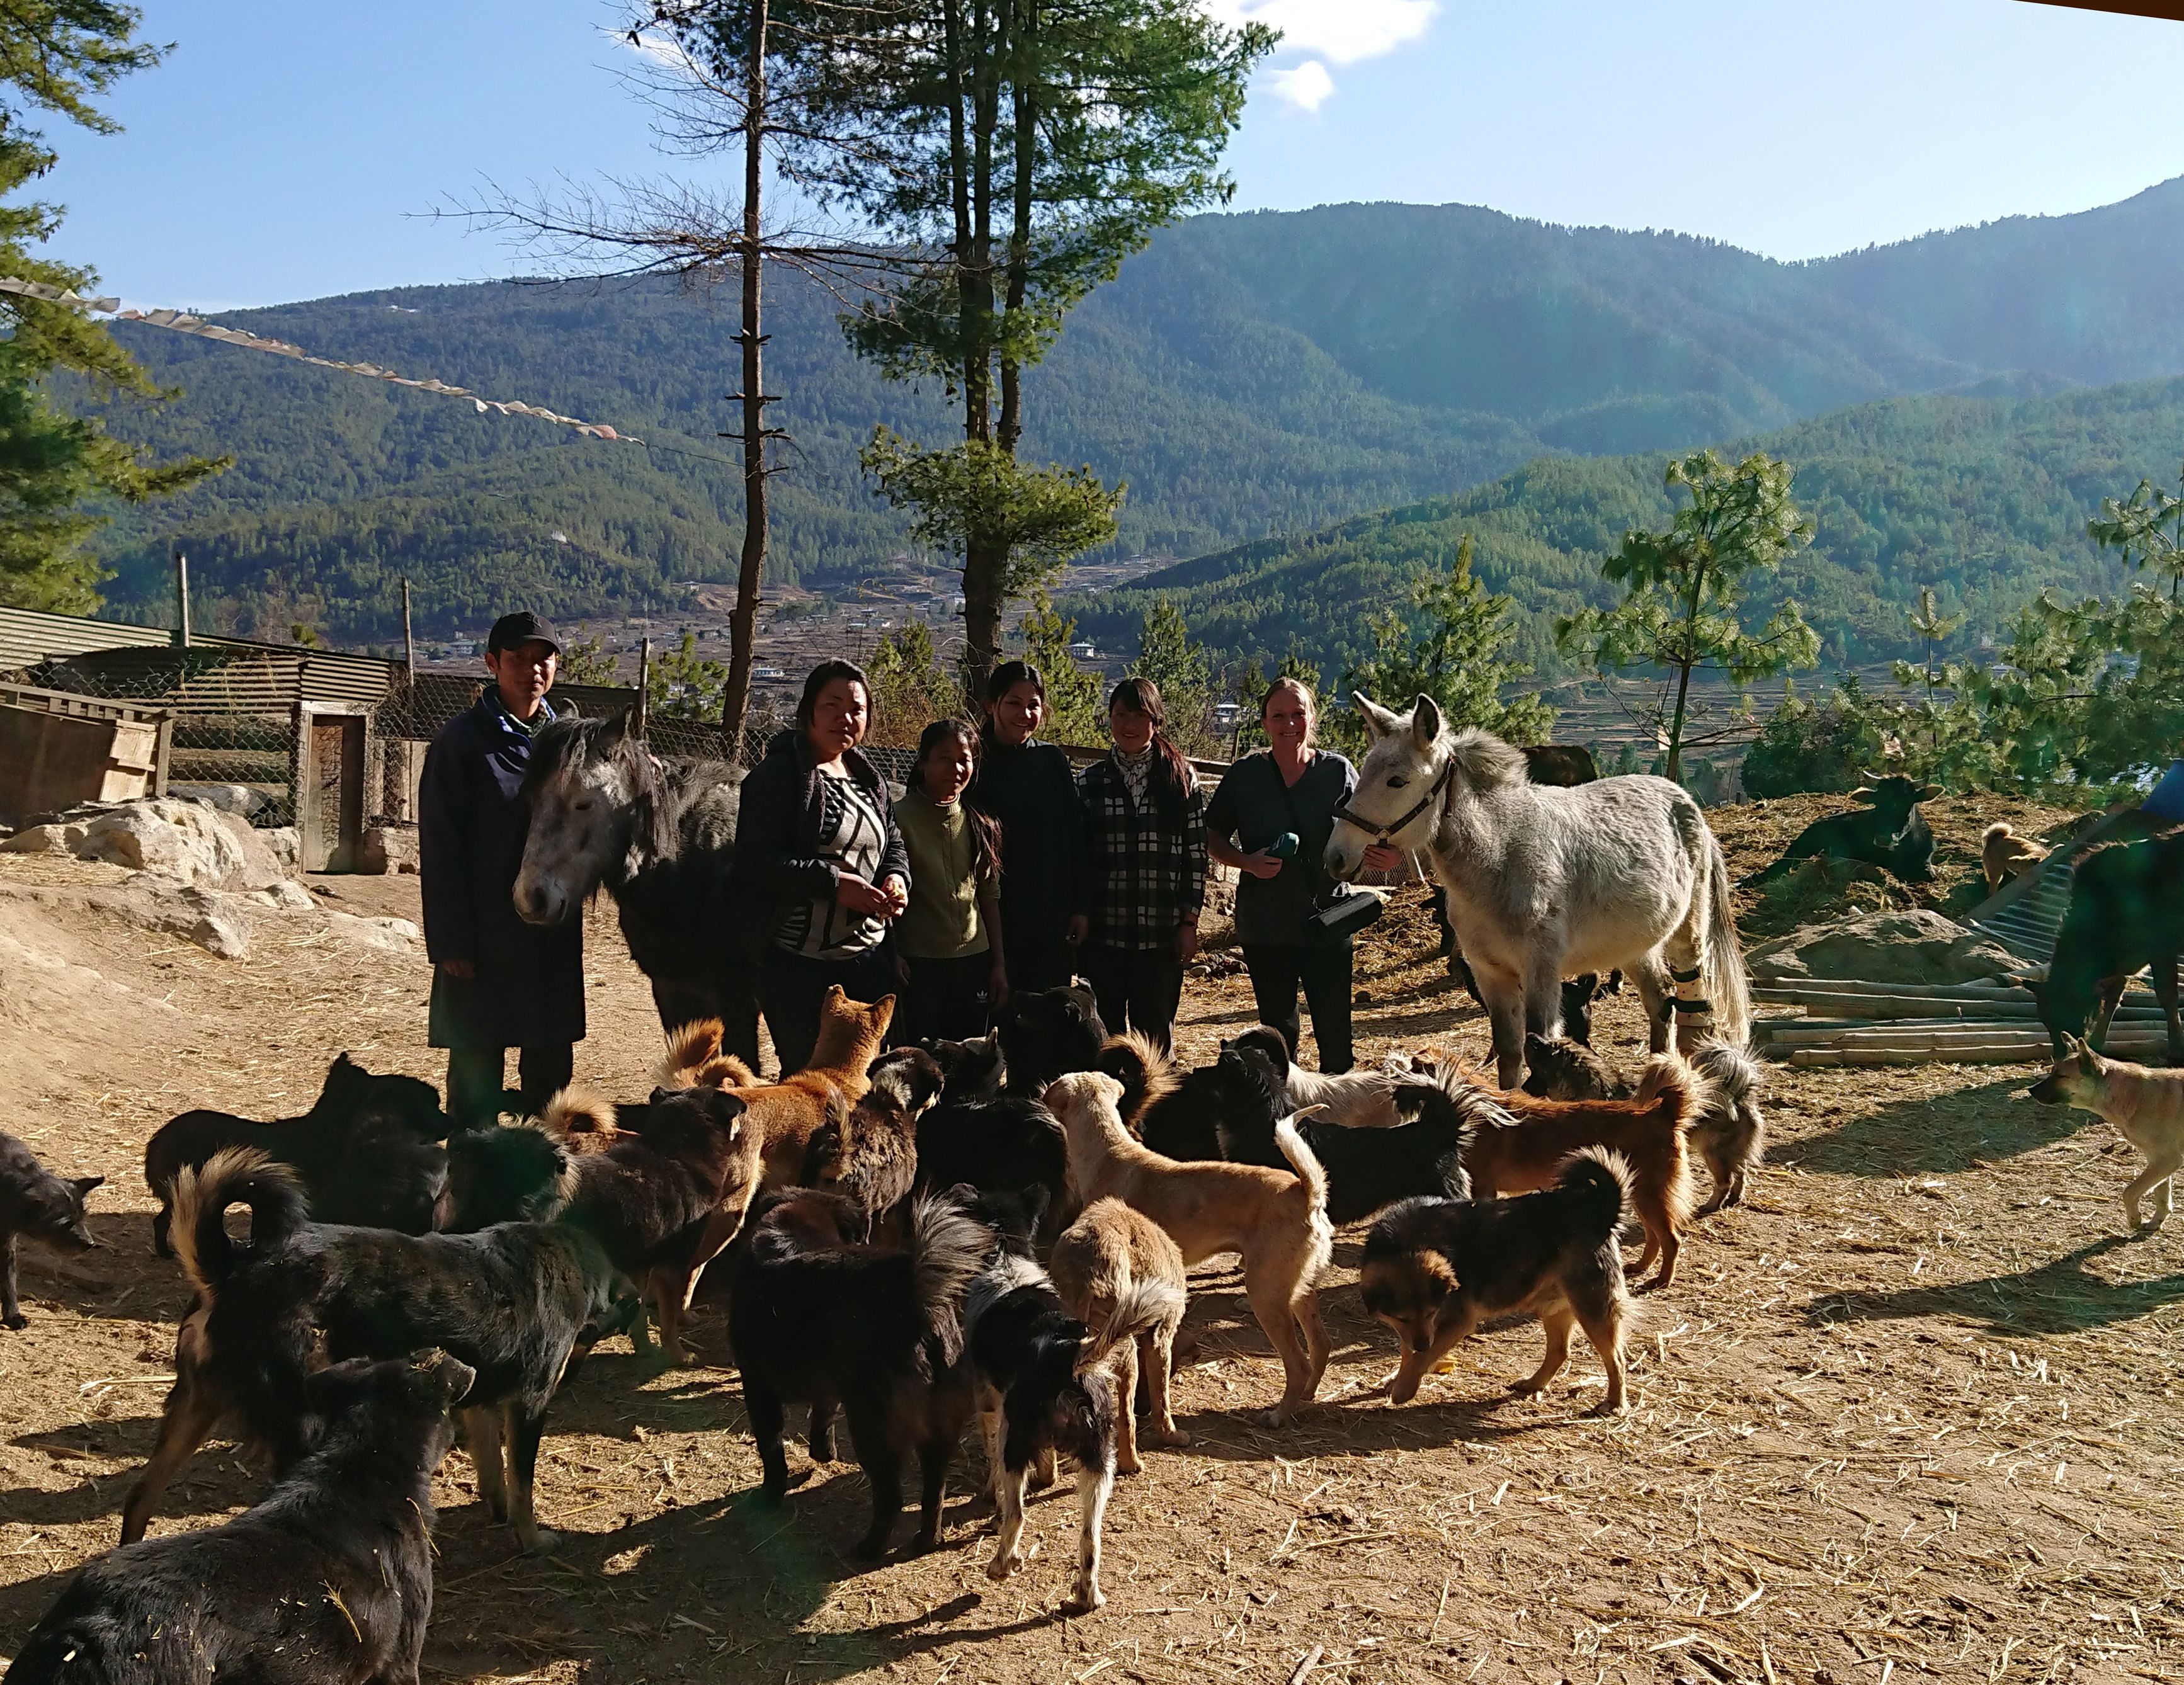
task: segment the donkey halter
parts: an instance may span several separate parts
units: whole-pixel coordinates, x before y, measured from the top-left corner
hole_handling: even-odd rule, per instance
[[[1456,757],[1451,754],[1432,785],[1416,804],[1392,822],[1378,826],[1355,813],[1346,802],[1338,803],[1333,811],[1334,817],[1373,834],[1370,846],[1392,846],[1392,838],[1433,805],[1450,784],[1456,770]]]

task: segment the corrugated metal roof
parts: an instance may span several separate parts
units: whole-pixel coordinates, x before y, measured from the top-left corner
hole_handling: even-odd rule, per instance
[[[0,607],[0,671],[32,665],[42,659],[125,646],[167,646],[172,635],[165,629],[21,609]]]
[[[205,689],[212,670],[232,665],[242,669],[221,682],[233,697],[256,697],[249,711],[268,709],[283,712],[297,699],[376,704],[403,671],[400,662],[351,653],[228,638],[194,637],[187,652],[177,648],[167,629],[28,609],[0,609],[0,671],[34,670],[36,683],[98,695],[159,703],[187,712],[206,711],[176,696],[178,688]],[[220,711],[243,711],[239,704]]]

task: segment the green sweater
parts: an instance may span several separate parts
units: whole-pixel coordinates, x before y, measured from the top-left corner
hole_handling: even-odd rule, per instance
[[[908,906],[897,927],[894,943],[900,953],[912,959],[955,959],[987,952],[990,945],[983,904],[995,893],[992,881],[978,876],[975,841],[960,803],[941,807],[914,787],[894,808],[894,815],[910,857],[911,887]]]

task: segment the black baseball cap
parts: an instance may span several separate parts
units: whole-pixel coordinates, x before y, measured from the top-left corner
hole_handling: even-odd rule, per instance
[[[549,621],[533,612],[521,611],[501,616],[493,626],[485,648],[491,653],[517,648],[530,641],[545,642],[557,654],[562,650],[560,635]]]

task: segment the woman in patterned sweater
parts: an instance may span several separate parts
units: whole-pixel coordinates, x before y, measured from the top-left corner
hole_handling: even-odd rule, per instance
[[[871,688],[863,670],[845,660],[828,660],[808,676],[792,730],[781,733],[742,786],[736,871],[758,912],[766,946],[760,965],[759,998],[783,1076],[804,1067],[816,1043],[820,1006],[828,987],[838,983],[852,999],[872,1004],[894,991],[892,968],[883,945],[890,926],[908,906],[909,860],[883,777],[859,748],[871,721]]]
[[[1072,933],[1079,942],[1080,969],[1094,988],[1101,1017],[1110,1030],[1137,1029],[1165,1049],[1169,1048],[1186,965],[1195,954],[1207,873],[1203,796],[1190,764],[1163,731],[1165,710],[1157,687],[1148,678],[1124,680],[1112,694],[1109,717],[1114,749],[1079,776],[1089,860]]]

